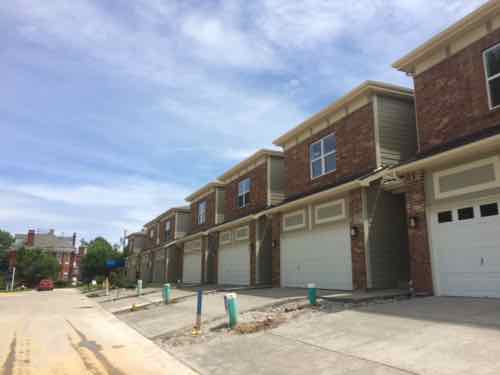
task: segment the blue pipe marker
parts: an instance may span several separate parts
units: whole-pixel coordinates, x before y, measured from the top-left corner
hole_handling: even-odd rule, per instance
[[[165,285],[164,283],[163,294],[164,303],[167,304],[171,302],[171,287],[169,283],[166,283]]]
[[[201,289],[199,289],[197,293],[197,306],[196,323],[196,327],[199,331],[201,328],[201,324],[202,308],[203,290]]]
[[[308,293],[309,303],[312,305],[316,305],[317,303],[317,289],[315,284],[311,283],[312,284],[308,284]]]

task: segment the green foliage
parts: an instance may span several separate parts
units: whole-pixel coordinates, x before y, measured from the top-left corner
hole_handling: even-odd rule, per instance
[[[14,237],[8,232],[6,231],[0,230],[0,273],[7,270],[8,264],[7,252],[10,247],[14,241]]]
[[[83,258],[81,264],[83,276],[84,280],[89,281],[93,279],[103,279],[107,275],[106,262],[108,260],[115,260],[120,259],[124,256],[113,248],[108,241],[101,237],[98,237],[89,243],[87,249],[87,253]]]
[[[63,280],[56,280],[54,283],[54,287],[57,288],[65,288],[71,286],[71,282]]]
[[[29,286],[36,286],[40,280],[47,278],[56,279],[60,271],[60,267],[59,263],[54,255],[50,254],[43,250],[35,248],[31,249],[22,248],[17,251],[16,260],[16,279],[25,283]]]

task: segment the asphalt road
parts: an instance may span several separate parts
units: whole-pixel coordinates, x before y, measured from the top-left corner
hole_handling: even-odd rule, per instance
[[[72,289],[65,289],[48,292],[27,292],[11,294],[0,293],[0,375],[41,375],[50,374],[59,375],[82,374],[103,375],[156,374],[194,374],[191,370],[182,364],[131,328],[104,310],[94,302]]]

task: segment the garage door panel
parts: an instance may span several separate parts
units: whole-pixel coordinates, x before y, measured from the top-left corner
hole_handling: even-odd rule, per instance
[[[352,269],[349,230],[347,222],[318,228],[311,231],[304,231],[284,233],[281,246],[282,282],[283,286],[298,287],[306,287],[308,283],[315,283],[318,288],[348,290],[352,290]]]
[[[237,285],[249,285],[250,281],[250,262],[249,245],[248,241],[243,241],[241,242],[234,242],[230,245],[226,245],[220,248],[218,259],[219,263],[218,272],[218,284]]]
[[[185,254],[183,261],[183,283],[201,283],[201,253],[196,253],[194,254]]]
[[[481,218],[480,203],[470,204],[465,203],[446,209],[453,212],[453,222],[439,223],[437,219],[437,213],[445,210],[441,209],[431,210],[431,237],[434,265],[434,276],[437,282],[437,294],[455,296],[492,297],[500,297],[500,238],[499,234],[500,222],[500,217],[496,215]],[[474,207],[474,218],[466,220],[458,220],[457,209],[470,206]]]

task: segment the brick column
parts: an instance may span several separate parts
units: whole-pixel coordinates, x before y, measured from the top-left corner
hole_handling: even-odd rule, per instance
[[[249,227],[249,242],[250,262],[250,285],[252,286],[256,285],[256,222],[255,220],[250,222]]]
[[[207,269],[206,271],[207,261],[206,263],[207,257],[207,251],[208,239],[206,236],[202,236],[201,239],[202,246],[201,247],[201,263],[202,261],[201,270],[201,283],[203,284],[207,281],[205,280]]]
[[[272,246],[271,265],[271,269],[272,287],[280,287],[281,285],[280,258],[280,248],[281,244],[280,240],[281,236],[282,218],[282,213],[277,213],[272,215]]]
[[[425,175],[424,170],[405,175],[404,177],[407,189],[405,194],[406,200],[406,211],[408,224],[412,217],[416,219],[416,225],[413,229],[408,225],[408,231],[409,249],[411,277],[416,294],[433,294],[433,288],[431,262],[425,207]]]
[[[353,288],[356,290],[360,289],[363,290],[367,288],[366,254],[365,249],[363,218],[363,198],[362,189],[358,189],[350,192],[349,198],[350,210],[351,228],[355,227],[358,233],[354,236],[351,235],[351,246],[352,268]]]
[[[217,284],[218,282],[218,260],[219,238],[219,232],[213,232],[208,235],[208,244],[209,256],[211,257],[212,261],[212,274],[214,283]]]
[[[183,279],[183,271],[184,251],[184,245],[182,242],[181,244],[177,244],[176,246],[178,249],[179,258],[178,265],[179,266],[178,271],[178,279],[182,281],[181,282],[185,281]]]

